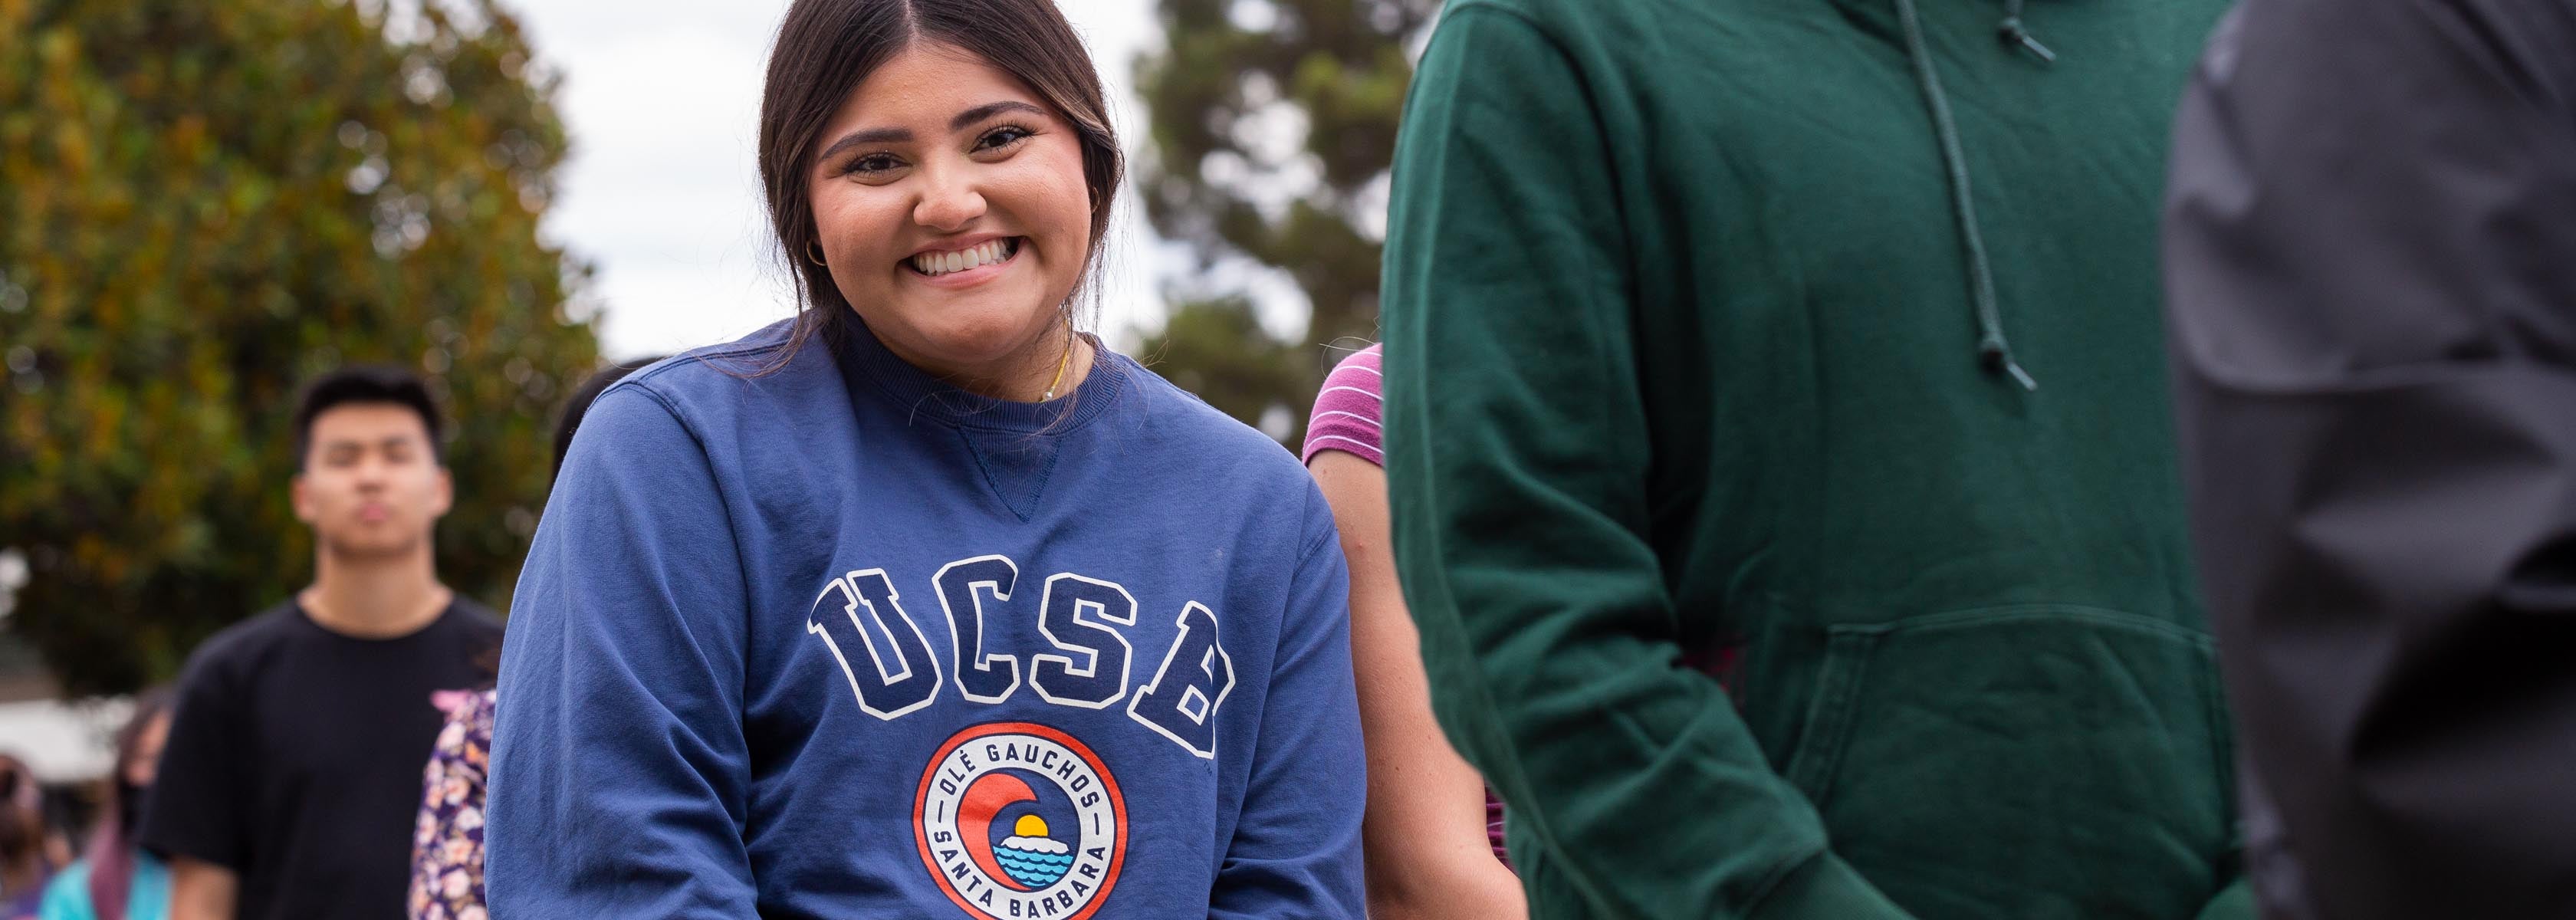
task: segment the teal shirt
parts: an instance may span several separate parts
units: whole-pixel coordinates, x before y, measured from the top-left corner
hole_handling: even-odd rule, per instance
[[[85,859],[74,863],[50,882],[40,905],[37,920],[96,920],[97,916],[90,898],[89,885],[90,863]],[[170,877],[165,864],[148,854],[138,853],[127,906],[126,920],[167,920],[170,900]]]
[[[2029,2],[2020,18],[2056,59],[1998,41],[2006,0],[1453,0],[1423,56],[1397,145],[1383,283],[1385,436],[1395,555],[1444,729],[1510,806],[1509,843],[1538,916],[1834,920],[2182,920],[2245,914],[2238,879],[2227,718],[2190,565],[2166,402],[2156,268],[2157,205],[2170,112],[2221,0]],[[1726,687],[1686,661],[1736,661]]]

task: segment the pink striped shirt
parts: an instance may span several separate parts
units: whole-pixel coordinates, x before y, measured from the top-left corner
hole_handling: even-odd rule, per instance
[[[1323,450],[1344,450],[1383,468],[1382,425],[1381,345],[1372,345],[1348,356],[1329,374],[1317,396],[1308,427],[1302,456],[1309,462]]]

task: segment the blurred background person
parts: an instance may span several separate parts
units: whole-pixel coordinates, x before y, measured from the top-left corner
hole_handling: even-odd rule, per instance
[[[49,879],[69,858],[60,841],[46,828],[40,783],[21,758],[0,753],[0,916],[13,920],[34,917]]]
[[[423,798],[414,836],[408,908],[411,920],[454,920],[483,916],[487,910],[484,894],[484,812],[496,695],[488,678],[480,690],[443,695],[441,707],[449,718],[438,737],[424,775]],[[556,472],[590,404],[611,384],[660,358],[656,356],[616,364],[597,372],[576,388],[560,411],[553,437]],[[498,647],[484,657],[484,665],[497,677]]]
[[[403,914],[422,767],[444,722],[432,694],[475,687],[487,679],[474,663],[500,641],[498,617],[439,582],[434,557],[435,525],[453,502],[453,483],[441,460],[441,420],[435,402],[418,377],[389,367],[351,367],[327,373],[310,382],[297,406],[296,444],[304,465],[289,485],[293,507],[315,536],[314,581],[289,600],[210,639],[189,658],[158,781],[146,806],[140,843],[172,864],[172,916],[178,920],[381,920]]]
[[[116,759],[107,783],[109,788],[81,860],[72,863],[50,883],[39,912],[38,920],[163,920],[169,913],[170,881],[165,863],[137,845],[137,830],[147,793],[155,783],[158,763],[170,729],[172,693],[168,688],[153,688],[136,695],[132,713],[116,737]]]
[[[116,696],[172,679],[196,645],[306,585],[312,528],[297,519],[280,486],[299,469],[294,411],[299,386],[336,367],[383,363],[409,369],[450,413],[448,467],[467,488],[442,521],[439,580],[471,598],[506,598],[546,488],[546,431],[561,395],[601,363],[587,258],[537,233],[562,191],[567,128],[553,76],[561,65],[522,30],[520,0],[365,5],[312,0],[215,0],[141,14],[89,3],[0,9],[0,73],[44,73],[43,79],[0,81],[0,110],[32,128],[0,137],[0,225],[48,229],[0,238],[0,536],[0,740],[13,743],[7,710],[20,699]],[[34,751],[49,782],[103,775],[109,725],[80,757]],[[159,149],[198,165],[174,169],[144,152]]]
[[[2576,5],[2519,0],[2245,0],[2210,40],[2177,117],[2165,229],[2166,307],[2184,461],[2200,567],[2240,728],[2249,866],[2269,916],[2299,920],[2576,917],[2576,531]]]
[[[1403,604],[1390,544],[1382,447],[1380,346],[1371,345],[1350,355],[1326,378],[1306,428],[1303,457],[1334,513],[1341,546],[1351,570],[1350,608],[1353,662],[1368,760],[1363,833],[1371,920],[1498,920],[1529,915],[1519,882],[1510,872],[1503,837],[1504,815],[1474,769],[1450,747],[1434,718],[1416,630]]]

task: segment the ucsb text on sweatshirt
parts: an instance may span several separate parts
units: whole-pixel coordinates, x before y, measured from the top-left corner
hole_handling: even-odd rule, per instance
[[[1359,842],[1364,766],[1348,650],[1346,576],[1328,509],[1291,454],[1122,357],[1105,352],[1074,395],[1050,404],[999,403],[950,388],[894,357],[862,330],[787,353],[784,325],[644,370],[606,392],[586,416],[541,523],[516,596],[502,666],[486,840],[488,897],[496,917],[1360,917]]]

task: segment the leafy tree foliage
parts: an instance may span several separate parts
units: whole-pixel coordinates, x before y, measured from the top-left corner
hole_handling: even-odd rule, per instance
[[[1171,321],[1142,350],[1164,374],[1246,422],[1290,420],[1284,433],[1295,441],[1321,378],[1345,350],[1375,337],[1387,177],[1403,96],[1411,78],[1411,48],[1437,13],[1438,0],[1160,0],[1160,12],[1169,47],[1138,62],[1138,84],[1151,113],[1153,145],[1140,182],[1149,214],[1162,235],[1192,245],[1213,277],[1244,277],[1243,264],[1283,270],[1312,306],[1307,328],[1298,338],[1281,341],[1260,328],[1249,290],[1184,285],[1174,291]]]
[[[289,508],[293,398],[305,377],[350,361],[407,364],[426,375],[452,415],[447,457],[460,498],[438,537],[441,575],[466,595],[504,603],[548,484],[552,407],[598,360],[589,320],[566,306],[588,271],[536,233],[566,141],[549,77],[537,72],[516,22],[492,0],[433,0],[416,12],[330,0],[0,0],[0,435],[0,546],[22,554],[29,572],[6,628],[38,648],[71,693],[118,691],[170,676],[204,635],[285,597],[310,578],[311,537]]]

